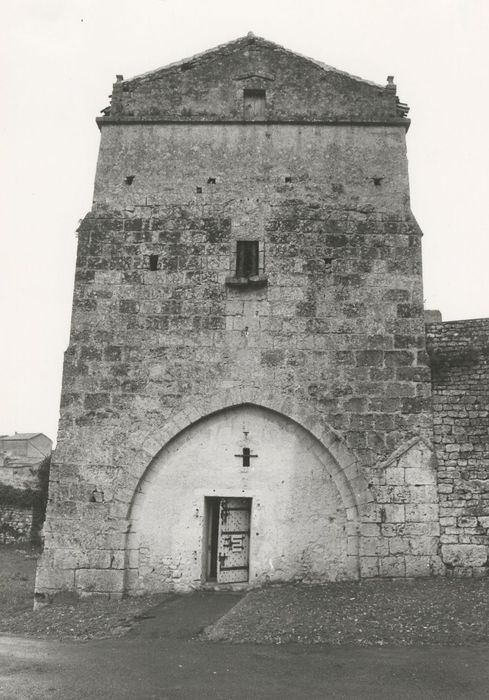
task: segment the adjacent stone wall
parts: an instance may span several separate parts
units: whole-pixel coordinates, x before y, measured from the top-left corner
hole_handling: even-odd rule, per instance
[[[39,485],[39,479],[38,474],[41,462],[33,463],[19,463],[20,460],[14,461],[10,459],[4,460],[0,453],[0,485],[7,485],[19,490],[31,489],[36,490]]]
[[[438,459],[438,487],[440,500],[441,552],[449,574],[460,576],[485,576],[488,570],[489,520],[489,319],[469,320],[427,324],[427,334],[432,370],[434,425],[434,438]]]
[[[32,540],[33,528],[33,507],[28,507],[12,506],[0,504],[0,544],[9,544],[19,542],[29,542]]]
[[[437,575],[444,573],[439,554],[439,536],[440,532],[438,498],[436,483],[436,461],[430,444],[420,438],[414,438],[397,450],[384,462],[379,463],[373,472],[369,486],[374,500],[364,507],[364,523],[362,530],[361,550],[364,555],[361,560],[363,576],[371,577],[392,577]]]
[[[28,541],[39,544],[41,537],[41,529],[44,521],[47,497],[50,461],[51,457],[47,456],[42,462],[22,464],[22,460],[17,457],[17,462],[12,463],[12,456],[4,464],[0,464],[0,543],[23,542]]]

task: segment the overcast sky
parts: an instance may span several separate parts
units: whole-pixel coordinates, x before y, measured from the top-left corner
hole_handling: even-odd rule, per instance
[[[56,437],[63,353],[68,344],[77,224],[90,208],[99,137],[95,119],[108,100],[116,74],[132,77],[252,32],[288,48],[364,78],[384,84],[387,75],[394,74],[401,101],[410,104],[412,124],[407,137],[413,210],[424,232],[424,275],[426,308],[440,308],[445,320],[489,316],[487,199],[489,186],[489,151],[487,131],[489,56],[489,0],[248,0],[242,4],[224,0],[11,0],[0,7],[1,77],[0,145],[1,149],[0,188],[1,245],[0,286],[0,433],[39,431]]]

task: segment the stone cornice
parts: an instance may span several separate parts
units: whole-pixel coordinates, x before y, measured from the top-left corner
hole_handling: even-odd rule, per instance
[[[120,116],[119,117],[106,116],[96,118],[96,122],[100,129],[105,125],[151,124],[174,125],[231,125],[254,126],[296,125],[305,126],[395,126],[403,127],[408,130],[412,120],[405,118],[401,118],[386,120],[337,119],[307,120],[274,120],[252,121],[222,119],[204,119],[198,120],[176,119],[167,119],[159,117]]]

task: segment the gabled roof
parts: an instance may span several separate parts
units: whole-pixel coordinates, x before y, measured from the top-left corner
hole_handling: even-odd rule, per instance
[[[39,435],[42,435],[42,433],[16,433],[13,435],[1,435],[0,439],[10,440],[8,441],[15,440],[29,440]]]
[[[407,128],[409,121],[405,118],[408,107],[399,103],[392,77],[388,78],[386,87],[376,84],[289,50],[273,42],[250,34],[193,56],[126,80],[120,75],[114,85],[111,106],[103,110],[104,116],[98,119],[99,125],[119,123],[190,122],[236,123],[259,120],[274,123],[328,123],[395,124]],[[243,100],[245,90],[258,90],[266,96],[266,105],[256,119],[252,109],[245,112]]]
[[[351,79],[357,81],[379,88],[383,88],[382,85],[372,82],[338,69],[334,67],[291,50],[281,45],[249,32],[247,35],[238,38],[191,56],[133,77],[122,82],[130,82],[138,80],[149,80],[160,77],[162,73],[183,68],[181,67],[190,64],[195,64],[207,60],[211,60],[220,55],[227,54],[240,50],[245,46],[250,44],[279,50],[293,57],[298,57],[327,72],[333,72]]]

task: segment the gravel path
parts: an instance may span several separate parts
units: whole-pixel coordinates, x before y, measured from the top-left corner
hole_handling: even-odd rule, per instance
[[[336,646],[426,645],[430,644],[463,645],[489,640],[489,580],[460,579],[379,580],[335,583],[320,586],[278,585],[251,592],[214,625],[206,630],[206,637],[214,641],[253,642],[268,644],[280,644],[290,642],[313,644],[321,643]]]

